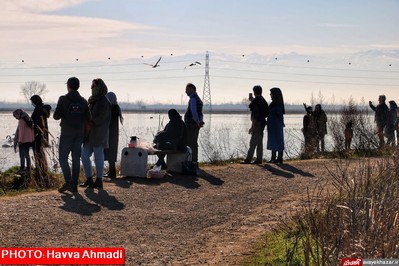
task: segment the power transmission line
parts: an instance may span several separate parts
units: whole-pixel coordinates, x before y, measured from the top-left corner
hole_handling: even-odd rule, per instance
[[[209,54],[207,50],[205,58],[205,77],[204,82],[203,97],[203,101],[205,108],[209,109],[209,112],[212,112],[212,108],[211,93],[210,85],[209,68]]]

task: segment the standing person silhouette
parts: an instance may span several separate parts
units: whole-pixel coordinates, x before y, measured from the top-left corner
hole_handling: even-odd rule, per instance
[[[316,143],[315,136],[314,115],[313,107],[311,106],[307,106],[304,102],[303,106],[304,105],[306,113],[303,118],[303,126],[302,130],[304,137],[304,153],[308,156],[312,153],[314,152]]]
[[[353,123],[354,122],[350,121],[348,123],[347,121],[344,131],[344,138],[345,150],[350,150],[351,148],[351,144],[353,136]]]
[[[389,113],[389,109],[385,102],[386,100],[386,96],[384,95],[380,95],[378,100],[379,104],[375,107],[371,101],[369,101],[369,105],[371,109],[375,112],[375,121],[377,129],[377,133],[379,140],[379,148],[383,148],[385,144],[384,135],[384,127],[386,126],[388,119]]]
[[[185,93],[190,97],[187,110],[184,116],[184,121],[187,127],[187,144],[192,150],[192,161],[198,165],[198,139],[200,128],[204,126],[202,109],[203,107],[203,103],[196,92],[196,88],[193,83],[187,83]]]
[[[91,112],[90,128],[88,134],[84,141],[82,149],[82,162],[86,180],[85,182],[80,184],[80,186],[102,189],[103,185],[104,159],[104,149],[109,147],[109,126],[111,118],[111,104],[106,96],[108,89],[106,85],[102,79],[99,78],[92,81],[91,89],[92,93],[88,100],[90,112]],[[94,159],[96,171],[96,181],[93,180],[93,174],[90,156],[94,153]]]
[[[315,134],[316,148],[319,153],[320,149],[324,154],[325,150],[325,136],[327,133],[327,117],[325,112],[322,108],[321,104],[316,104],[315,107],[313,114]]]
[[[394,100],[390,100],[392,101],[389,101],[389,113],[386,126],[385,127],[385,135],[387,138],[387,145],[394,146],[396,145],[395,135],[396,127],[398,106]]]
[[[51,109],[51,106],[43,104],[42,98],[38,95],[33,95],[30,99],[32,103],[35,108],[31,116],[34,124],[34,131],[35,137],[34,146],[35,170],[34,175],[40,186],[45,187],[50,187],[47,165],[47,161],[44,150],[44,147],[48,145],[48,129],[47,118],[49,117],[49,113]]]
[[[262,87],[258,85],[253,87],[253,91],[255,98],[250,102],[249,108],[251,111],[251,127],[247,133],[251,134],[250,145],[246,158],[243,163],[247,164],[251,163],[255,150],[257,154],[256,159],[252,164],[262,164],[263,158],[263,143],[264,129],[266,125],[266,117],[268,116],[269,112],[268,104],[262,95]]]
[[[18,124],[17,129],[15,135],[16,146],[14,146],[15,153],[18,147],[19,154],[20,158],[20,168],[17,172],[17,174],[26,175],[29,179],[30,175],[31,161],[29,154],[29,150],[32,146],[34,142],[34,136],[33,121],[27,113],[21,109],[17,109],[13,112],[13,116],[18,120]]]
[[[282,92],[279,88],[273,87],[275,88],[270,89],[271,102],[269,106],[269,113],[267,123],[268,140],[267,141],[267,149],[272,151],[271,160],[268,162],[275,163],[283,163],[284,138],[284,133],[283,129],[285,125],[284,124],[284,118],[285,110]],[[277,153],[277,160],[276,157],[276,152]]]
[[[106,95],[111,104],[111,118],[109,128],[109,147],[104,150],[104,161],[108,161],[109,167],[109,171],[104,176],[112,179],[116,177],[116,165],[118,149],[119,135],[119,121],[123,126],[123,118],[120,106],[118,105],[117,98],[114,92],[108,92]]]
[[[67,94],[59,97],[53,116],[54,120],[61,120],[60,125],[61,129],[60,133],[59,148],[59,161],[65,182],[58,190],[61,194],[62,193],[68,190],[73,193],[78,192],[77,188],[80,170],[81,148],[83,142],[84,132],[84,121],[90,119],[90,114],[87,101],[79,94],[78,90],[80,86],[80,82],[78,78],[72,77],[67,80]],[[72,160],[72,172],[68,160],[69,154],[71,154]]]

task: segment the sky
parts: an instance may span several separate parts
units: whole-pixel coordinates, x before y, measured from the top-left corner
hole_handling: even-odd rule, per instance
[[[24,98],[20,91],[25,82],[38,81],[46,84],[47,91],[42,97],[49,102],[56,102],[59,96],[66,93],[65,81],[71,76],[77,76],[81,81],[80,93],[85,97],[89,97],[91,80],[99,77],[104,79],[110,91],[115,91],[119,101],[153,103],[186,104],[187,96],[183,93],[188,82],[196,83],[198,95],[203,96],[205,76],[205,54],[209,51],[209,78],[212,103],[242,102],[255,85],[262,85],[266,99],[270,100],[267,90],[272,87],[281,87],[286,103],[310,102],[312,97],[327,103],[342,103],[351,98],[357,100],[377,100],[379,94],[386,94],[388,99],[399,99],[399,0],[342,0],[330,1],[308,0],[247,0],[167,0],[1,0],[0,5],[0,92],[0,102],[23,102]],[[155,63],[161,57],[160,66],[156,68],[146,65]],[[193,61],[202,63],[189,66]]]

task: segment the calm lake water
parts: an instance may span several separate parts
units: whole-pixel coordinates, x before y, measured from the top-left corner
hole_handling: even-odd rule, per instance
[[[249,145],[250,136],[248,132],[250,125],[249,113],[247,114],[205,114],[204,120],[205,124],[204,128],[200,130],[199,145],[199,159],[201,162],[220,159],[228,159],[232,157],[245,156]],[[137,136],[142,144],[148,144],[152,142],[154,135],[168,123],[168,117],[166,112],[164,113],[124,113],[124,124],[120,126],[119,155],[122,149],[127,146],[131,136]],[[285,158],[298,156],[301,149],[303,138],[301,131],[303,114],[285,115],[285,139],[286,145]],[[52,166],[57,162],[58,153],[57,144],[60,131],[59,122],[51,118],[48,121],[50,134],[53,135],[49,137],[53,147],[47,149],[49,165]],[[17,121],[10,112],[0,114],[0,141],[5,144],[7,135],[13,135],[16,131]],[[13,148],[8,148],[2,147],[0,157],[0,171],[4,171],[10,167],[19,165],[19,158],[18,153],[15,153]],[[264,155],[265,159],[270,159],[270,152],[265,150]],[[149,156],[150,163],[155,161],[155,156]],[[266,145],[267,132],[265,130],[264,149]]]

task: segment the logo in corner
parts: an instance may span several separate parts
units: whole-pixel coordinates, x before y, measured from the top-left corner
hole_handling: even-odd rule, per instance
[[[362,266],[363,264],[363,262],[361,258],[343,258],[341,264],[341,266],[351,266],[355,265],[358,266]]]

